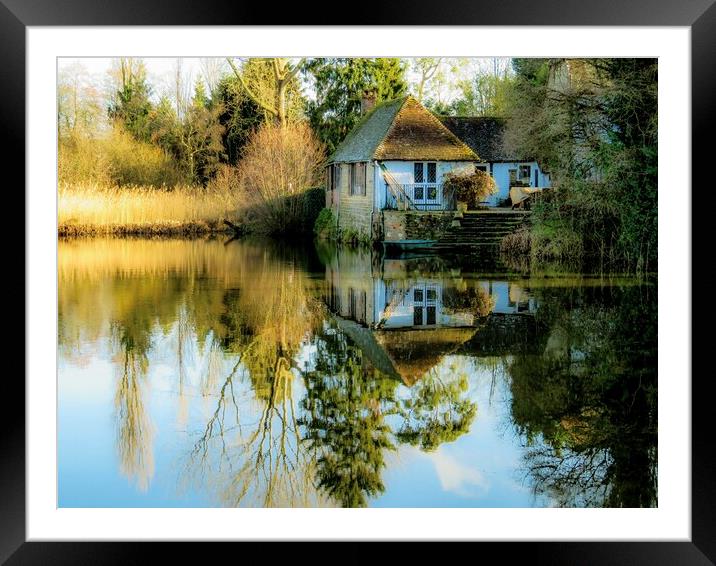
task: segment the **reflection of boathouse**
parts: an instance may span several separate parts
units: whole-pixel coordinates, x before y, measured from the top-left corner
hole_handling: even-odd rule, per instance
[[[368,253],[340,253],[332,264],[326,266],[325,300],[339,327],[363,352],[380,371],[411,385],[440,362],[444,356],[457,352],[487,356],[509,352],[511,341],[522,347],[534,337],[534,319],[531,315],[536,309],[535,299],[518,282],[468,279],[438,271],[423,273],[411,271],[410,260],[393,261],[388,269],[373,268]]]

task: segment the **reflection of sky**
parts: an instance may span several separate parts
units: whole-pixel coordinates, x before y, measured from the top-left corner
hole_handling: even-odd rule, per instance
[[[183,396],[179,394],[173,337],[155,332],[148,373],[143,382],[144,404],[151,421],[151,449],[155,469],[144,492],[133,479],[122,475],[116,449],[115,396],[117,360],[100,347],[90,361],[79,364],[61,359],[59,377],[59,419],[58,442],[59,505],[73,507],[201,507],[221,505],[215,494],[199,481],[192,482],[188,455],[215,408],[217,394],[202,395],[200,382],[206,365],[206,353],[197,349],[186,357]],[[446,357],[437,369],[441,375],[450,375],[456,367],[470,376],[470,398],[477,403],[478,413],[469,433],[429,454],[407,445],[401,445],[396,452],[386,452],[386,466],[382,473],[386,491],[369,504],[381,507],[523,507],[535,504],[529,489],[523,486],[518,472],[521,450],[509,423],[508,388],[498,374],[493,382],[493,369],[477,367],[471,358]],[[246,380],[237,380],[237,397],[245,424],[256,423],[258,406]],[[297,356],[300,366],[309,365],[315,348],[307,344]],[[300,379],[294,380],[294,403],[303,397],[304,389]],[[230,371],[234,361],[225,357],[218,381]],[[398,394],[409,395],[409,390],[401,385]]]
[[[505,380],[496,375],[492,395],[490,391],[493,384],[493,370],[477,367],[469,358],[445,357],[437,371],[448,371],[448,366],[457,362],[466,365],[470,378],[470,399],[477,403],[477,415],[469,432],[453,442],[443,444],[434,452],[426,453],[409,446],[400,447],[397,454],[389,458],[389,464],[383,476],[386,492],[372,504],[378,507],[529,507],[536,503],[528,487],[522,485],[521,477],[518,472],[522,450],[509,424],[509,395]]]

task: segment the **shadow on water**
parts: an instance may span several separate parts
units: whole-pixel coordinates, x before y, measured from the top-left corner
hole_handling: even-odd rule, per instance
[[[98,239],[60,242],[59,343],[62,361],[73,366],[91,365],[108,347],[114,369],[114,442],[120,470],[141,491],[151,493],[156,477],[154,438],[162,430],[176,440],[179,483],[184,491],[207,493],[215,504],[226,506],[367,506],[392,493],[384,478],[400,454],[419,453],[444,458],[443,447],[476,441],[476,423],[497,411],[477,398],[481,380],[490,374],[490,403],[495,389],[505,390],[504,439],[521,456],[513,474],[531,489],[534,505],[644,507],[657,505],[656,287],[651,282],[580,276],[540,278],[514,274],[489,259],[432,256],[389,258],[371,251],[339,250],[313,242],[165,240]],[[416,505],[405,495],[397,505]]]

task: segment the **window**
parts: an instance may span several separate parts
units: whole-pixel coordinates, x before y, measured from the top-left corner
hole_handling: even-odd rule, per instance
[[[326,182],[327,190],[331,191],[334,190],[334,183],[333,181],[334,177],[333,173],[334,169],[334,167],[335,166],[331,165],[326,168]]]
[[[422,302],[424,299],[423,289],[414,289],[414,301],[417,302]]]
[[[357,306],[357,297],[354,288],[350,287],[349,286],[348,295],[349,309],[348,313],[349,317],[354,318],[356,317],[358,311]]]
[[[437,290],[433,288],[429,288],[428,290],[427,288],[427,301],[432,302],[436,301],[437,299]]]
[[[431,205],[439,205],[439,197],[437,183],[437,162],[414,162],[413,191],[412,198],[415,203],[424,207]]]
[[[366,163],[361,162],[359,163],[352,163],[350,171],[351,176],[350,183],[350,194],[353,195],[366,196]]]
[[[487,165],[481,164],[475,164],[475,168],[476,172],[478,170],[485,172],[487,172]]]
[[[436,323],[436,307],[434,306],[428,306],[426,310],[427,317],[426,318],[426,325],[435,325]]]
[[[414,317],[413,324],[416,325],[423,325],[423,307],[415,306],[413,312]]]
[[[422,162],[414,162],[414,184],[431,183],[436,183],[437,175],[436,162],[430,162],[424,163]]]
[[[509,169],[510,186],[516,186],[529,187],[531,178],[531,166],[527,165],[519,165],[517,169]]]
[[[414,183],[424,183],[424,164],[420,162],[416,162],[414,165]]]
[[[518,169],[518,180],[521,182],[525,182],[529,185],[531,178],[531,165],[520,165]]]
[[[336,164],[333,166],[332,183],[333,181],[332,190],[340,190],[341,176],[341,164]]]

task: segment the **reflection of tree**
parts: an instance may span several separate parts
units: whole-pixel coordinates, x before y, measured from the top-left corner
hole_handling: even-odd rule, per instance
[[[397,382],[384,377],[364,363],[359,349],[349,345],[340,334],[325,336],[326,341],[320,341],[315,369],[305,376],[307,392],[302,404],[304,414],[300,421],[305,427],[305,440],[317,461],[316,476],[317,486],[343,507],[361,507],[367,505],[367,498],[377,496],[385,490],[380,474],[385,465],[384,452],[395,448],[390,440],[390,430],[384,418],[395,409],[394,394]]]
[[[599,300],[600,307],[584,305],[584,297],[553,297],[543,302],[544,312],[551,309],[551,335],[543,356],[517,356],[510,367],[513,394],[512,413],[517,428],[527,439],[526,467],[536,493],[549,495],[561,506],[644,507],[656,505],[656,438],[656,310],[654,298],[655,290],[635,287],[609,290]]]
[[[154,471],[152,444],[153,434],[150,421],[147,415],[143,399],[143,382],[148,366],[148,335],[141,334],[139,340],[120,327],[117,341],[120,349],[121,362],[117,364],[118,376],[115,397],[115,407],[118,424],[117,429],[117,446],[122,474],[135,479],[140,489],[146,491]]]
[[[246,274],[239,287],[226,294],[221,320],[223,328],[222,347],[238,352],[240,357],[221,387],[216,408],[193,452],[194,462],[217,483],[221,498],[226,504],[234,506],[245,504],[251,499],[253,504],[263,506],[306,506],[319,500],[311,486],[312,462],[302,448],[293,393],[295,379],[299,369],[295,359],[300,347],[308,341],[316,322],[306,290],[307,278],[293,261],[269,261],[264,257],[253,262],[254,269]],[[236,378],[248,378],[254,395],[260,406],[257,420],[248,427],[242,425],[234,390]]]
[[[479,286],[479,282],[475,281],[470,282],[463,280],[456,280],[454,285],[446,286],[443,291],[443,309],[447,312],[468,312],[479,318],[488,316],[492,311],[495,305],[495,299],[489,292]]]
[[[216,407],[192,453],[194,463],[202,470],[204,477],[217,483],[222,501],[231,506],[240,506],[252,498],[253,504],[266,507],[277,506],[308,506],[312,500],[308,470],[312,463],[301,449],[295,407],[291,391],[292,373],[285,367],[277,367],[275,386],[269,393],[260,410],[258,421],[245,431],[241,423],[234,382],[243,362],[239,359],[225,380],[219,392]]]
[[[396,434],[396,438],[401,442],[417,446],[426,451],[434,451],[441,443],[453,441],[468,432],[477,413],[477,405],[466,396],[469,385],[467,375],[463,373],[455,379],[444,379],[433,369],[411,388],[409,398],[402,401],[402,412],[405,419],[400,429]]]

